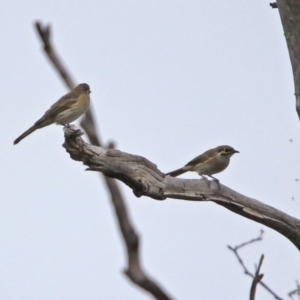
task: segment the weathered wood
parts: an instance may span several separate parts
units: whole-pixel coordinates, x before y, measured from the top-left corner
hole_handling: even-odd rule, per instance
[[[170,198],[194,201],[212,201],[238,214],[276,230],[287,238],[300,250],[300,220],[288,215],[283,212],[256,200],[245,196],[221,184],[219,189],[218,184],[211,182],[210,187],[205,180],[199,179],[182,179],[166,176],[158,169],[156,165],[143,157],[122,152],[118,150],[110,149],[106,149],[85,143],[79,134],[77,128],[73,126],[70,128],[65,128],[65,142],[63,145],[73,160],[81,161],[88,166],[88,170],[98,171],[110,177],[118,179],[130,187],[137,197],[146,196],[159,200]]]

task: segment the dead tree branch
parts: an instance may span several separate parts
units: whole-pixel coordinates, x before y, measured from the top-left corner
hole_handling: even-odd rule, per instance
[[[146,275],[141,266],[139,256],[139,238],[129,218],[124,198],[115,180],[109,177],[103,176],[110,194],[112,203],[114,207],[121,233],[127,248],[128,262],[128,266],[124,272],[130,279],[133,282],[151,294],[157,299],[162,300],[168,300],[172,298],[164,291],[162,287],[148,276]],[[50,26],[42,26],[41,22],[36,22],[35,26],[39,36],[41,39],[45,53],[54,67],[58,72],[69,89],[74,88],[75,82],[56,53],[52,44]],[[101,142],[96,128],[92,109],[90,108],[85,115],[81,122],[82,127],[88,136],[91,143],[97,146],[101,146]]]
[[[83,162],[83,164],[89,166],[88,170],[98,171],[112,178],[116,178],[129,186],[137,197],[144,195],[159,200],[170,198],[197,201],[212,201],[240,215],[262,224],[271,228],[278,232],[287,238],[300,250],[300,220],[288,215],[283,212],[256,200],[245,196],[223,185],[219,189],[217,184],[212,182],[210,188],[202,179],[182,179],[166,176],[150,161],[140,156],[128,154],[114,149],[106,149],[88,144],[84,142],[81,136],[73,136],[76,131],[76,127],[72,125],[72,128],[65,128],[65,142],[63,146],[74,160]]]

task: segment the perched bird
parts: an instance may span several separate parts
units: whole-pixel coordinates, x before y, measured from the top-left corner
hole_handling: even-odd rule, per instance
[[[174,171],[165,174],[174,177],[176,177],[188,171],[194,171],[198,173],[202,178],[208,182],[206,177],[202,176],[205,175],[211,177],[215,182],[220,183],[218,179],[211,175],[221,172],[227,168],[230,162],[230,157],[234,154],[240,152],[229,146],[223,145],[209,150],[198,156],[189,162],[183,167]]]
[[[14,141],[14,145],[18,143],[23,139],[34,131],[54,123],[62,125],[66,125],[72,122],[78,118],[87,111],[88,107],[89,109],[90,99],[89,94],[91,93],[89,85],[84,83],[78,85],[72,90],[61,98],[51,106],[39,120],[35,122],[33,126],[26,131]]]

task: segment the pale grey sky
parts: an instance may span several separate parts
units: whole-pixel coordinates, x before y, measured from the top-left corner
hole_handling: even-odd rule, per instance
[[[93,104],[103,141],[115,140],[119,150],[147,157],[164,172],[180,167],[207,149],[227,143],[242,152],[233,157],[229,168],[217,176],[222,183],[237,191],[300,218],[300,183],[294,180],[299,177],[300,125],[295,110],[293,79],[286,45],[278,12],[269,8],[269,1],[33,1],[2,1],[0,15],[2,108],[0,120],[2,132],[1,162],[0,257],[0,296],[4,300],[149,299],[148,295],[131,284],[122,273],[127,261],[105,186],[96,173],[84,172],[85,166],[71,160],[62,147],[63,135],[61,126],[51,126],[37,131],[13,147],[13,140],[35,122],[67,90],[46,59],[33,28],[33,21],[38,20],[52,24],[54,44],[78,83],[85,82],[91,86]],[[236,245],[257,236],[261,228],[265,230],[264,240],[241,251],[244,261],[252,272],[262,253],[266,256],[262,268],[265,281],[276,293],[285,298],[288,292],[295,288],[295,280],[299,279],[300,262],[298,250],[286,239],[270,229],[234,214],[212,203],[195,203],[177,200],[156,201],[149,198],[135,198],[130,189],[121,183],[134,224],[141,236],[142,261],[147,271],[176,299],[247,299],[251,283],[226,245]],[[274,299],[259,286],[256,299]],[[185,174],[186,178],[197,178],[196,174]]]

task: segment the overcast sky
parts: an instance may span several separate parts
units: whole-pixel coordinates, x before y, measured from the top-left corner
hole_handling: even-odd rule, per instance
[[[62,127],[53,125],[37,131],[13,147],[13,140],[34,123],[60,97],[68,91],[45,57],[33,26],[35,19],[51,25],[54,43],[59,53],[78,83],[85,82],[92,88],[92,102],[103,142],[115,141],[119,150],[149,158],[163,173],[178,168],[206,150],[226,143],[241,151],[232,157],[230,167],[217,176],[222,183],[237,191],[299,218],[300,214],[300,159],[300,124],[296,114],[292,71],[278,11],[270,8],[269,1],[2,1],[0,14],[2,110],[0,119],[2,134],[1,160],[0,259],[0,296],[6,300],[146,299],[150,297],[126,279],[122,272],[126,264],[124,248],[103,180],[95,172],[85,172],[85,166],[72,160],[62,147],[63,139]],[[296,288],[295,279],[300,280],[299,252],[291,242],[271,229],[235,214],[213,203],[195,203],[178,200],[156,201],[147,197],[136,198],[128,187],[118,182],[125,195],[132,219],[141,237],[142,262],[149,274],[162,284],[175,299],[248,299],[251,283],[226,245],[234,246],[257,236],[262,228],[265,232],[264,240],[240,251],[245,263],[252,272],[262,253],[266,256],[261,270],[266,283],[281,297],[287,298],[287,293]],[[259,286],[256,299],[275,299]],[[198,178],[196,173],[181,175],[186,178]]]

